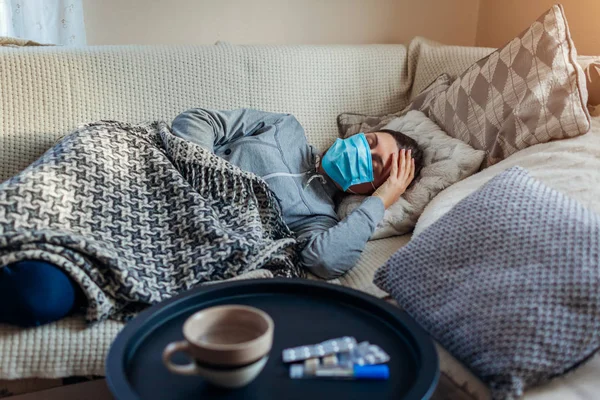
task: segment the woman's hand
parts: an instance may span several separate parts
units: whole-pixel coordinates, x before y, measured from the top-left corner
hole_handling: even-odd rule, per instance
[[[392,166],[389,178],[374,192],[372,196],[376,196],[382,199],[385,209],[386,209],[396,202],[405,191],[414,178],[415,165],[414,160],[411,156],[411,151],[402,149],[398,153],[394,153],[392,162]]]

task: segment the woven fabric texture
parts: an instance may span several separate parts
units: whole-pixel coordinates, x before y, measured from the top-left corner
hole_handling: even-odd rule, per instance
[[[104,362],[110,345],[124,325],[120,322],[111,320],[91,326],[87,326],[83,318],[78,316],[67,318],[57,323],[46,325],[33,329],[21,329],[3,325],[0,328],[0,374],[3,379],[19,379],[32,377],[45,378],[58,378],[70,376],[91,375],[104,375]]]
[[[475,148],[487,151],[484,166],[492,165],[521,149],[540,143],[577,136],[589,132],[590,118],[587,108],[587,90],[583,71],[577,60],[577,55],[561,5],[553,7],[536,21],[528,29],[505,46],[471,66],[465,73],[455,80],[447,91],[438,95],[431,105],[429,117],[450,135],[470,144]]]
[[[33,377],[42,378],[59,378],[73,376],[104,375],[105,359],[112,342],[125,324],[112,320],[103,321],[88,327],[81,316],[76,316],[34,329],[22,329],[0,324],[0,379],[20,379]],[[409,242],[411,235],[369,242],[357,266],[343,276],[330,282],[354,288],[380,298],[388,295],[372,283],[375,271],[388,260],[391,255],[400,247]],[[231,280],[269,278],[273,276],[271,271],[259,269]],[[312,279],[320,279],[313,276]]]
[[[461,200],[473,193],[498,174],[514,166],[520,166],[526,168],[532,177],[576,200],[600,215],[600,140],[600,118],[592,118],[592,128],[589,133],[575,138],[536,145],[518,152],[504,160],[454,185],[440,193],[429,205],[421,216],[415,228],[413,236],[418,236],[428,227],[449,211]],[[573,371],[554,380],[548,384],[537,387],[527,391],[524,398],[528,400],[585,400],[595,398],[596,393],[600,393],[600,382],[597,378],[600,374],[600,357],[597,353],[593,359]],[[441,364],[441,369],[452,375],[454,380],[461,386],[472,387],[478,384],[472,379],[468,379],[456,365],[451,368],[445,368]]]
[[[66,137],[21,173],[0,184],[0,262],[0,267],[23,260],[42,260],[58,266],[72,278],[86,295],[86,318],[90,323],[109,318],[126,320],[150,304],[154,304],[209,281],[221,281],[261,268],[271,270],[275,276],[302,277],[304,272],[297,263],[296,237],[285,223],[275,195],[262,179],[231,164],[202,147],[173,135],[165,121],[144,125],[134,125],[111,121],[101,121],[84,125]]]
[[[247,46],[219,45],[215,46],[112,46],[73,48],[50,47],[28,48],[0,48],[0,181],[5,180],[34,161],[60,137],[82,123],[106,119],[134,123],[153,120],[171,120],[179,113],[192,107],[231,109],[242,107],[294,114],[306,130],[309,143],[324,151],[337,137],[336,116],[347,110],[368,114],[381,114],[394,112],[408,105],[408,88],[405,45],[339,46]]]
[[[429,103],[433,100],[434,96],[450,86],[453,80],[462,74],[475,62],[487,56],[497,49],[479,47],[449,46],[421,37],[415,37],[408,46],[406,73],[406,83],[403,87],[409,86],[409,105],[404,108],[397,109],[392,113],[373,113],[367,116],[356,109],[348,109],[338,116],[338,125],[341,136],[352,134],[369,129],[375,129],[384,125],[394,118],[401,116],[411,110],[428,110]],[[362,127],[358,127],[362,123],[366,124]]]
[[[543,383],[579,365],[600,347],[600,339],[596,333],[600,327],[600,216],[574,200],[534,179],[523,168],[513,167],[494,178],[483,187],[463,200],[393,256],[376,274],[375,283],[393,295],[399,305],[403,307],[449,351],[489,384],[495,399],[519,399],[527,388]]]
[[[452,81],[462,74],[473,64],[479,60],[485,58],[497,49],[491,48],[463,46],[452,46],[446,45],[421,37],[416,37],[410,43],[408,47],[408,66],[409,74],[412,78],[412,84],[410,96],[411,101],[433,82],[442,74],[447,74]]]
[[[105,360],[110,346],[125,324],[119,321],[107,320],[91,325],[87,325],[81,316],[73,316],[54,323],[31,329],[23,329],[0,324],[0,379],[10,380],[28,378],[41,378],[50,379],[77,376],[105,376]],[[273,278],[273,274],[269,270],[258,269],[229,280]]]
[[[600,118],[592,118],[592,128],[589,133],[575,138],[541,144],[519,151],[506,159],[454,185],[440,193],[429,205],[421,216],[415,228],[414,235],[418,235],[450,210],[461,200],[481,187],[488,181],[507,169],[517,165],[527,169],[534,178],[580,202],[588,208],[600,215],[600,140]],[[548,384],[537,387],[527,391],[524,398],[534,400],[585,400],[594,398],[595,394],[600,392],[600,383],[597,378],[600,374],[600,356],[596,354],[594,359],[571,372],[554,380]],[[472,387],[478,383],[463,376],[457,365],[450,369],[442,369],[452,375],[459,385]]]
[[[448,74],[442,74],[416,97],[411,101],[409,105],[400,111],[394,113],[383,115],[366,115],[355,113],[342,113],[337,118],[340,137],[346,138],[360,132],[373,132],[383,128],[394,119],[401,117],[414,110],[421,111],[428,114],[432,102],[439,94],[445,91],[450,87],[451,80]]]

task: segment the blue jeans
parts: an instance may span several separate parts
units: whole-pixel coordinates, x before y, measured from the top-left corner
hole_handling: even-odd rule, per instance
[[[79,286],[60,269],[49,263],[42,261],[27,260],[0,267],[0,323],[6,323],[23,327],[39,326],[61,319],[73,312],[84,300],[84,296]]]

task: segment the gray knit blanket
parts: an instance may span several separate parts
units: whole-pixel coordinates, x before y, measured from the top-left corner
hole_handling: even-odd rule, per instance
[[[111,121],[102,121],[84,125],[65,137],[28,168],[0,185],[0,266],[26,259],[44,260],[61,268],[80,285],[87,298],[86,319],[91,322],[108,318],[127,319],[147,305],[159,302],[200,284],[229,279],[262,268],[272,271],[274,276],[297,277],[302,273],[296,262],[296,239],[282,219],[281,209],[274,195],[262,179],[238,168],[201,147],[174,136],[165,122],[133,125]]]

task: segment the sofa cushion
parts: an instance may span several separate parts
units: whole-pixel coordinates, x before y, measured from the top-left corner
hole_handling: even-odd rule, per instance
[[[430,203],[421,216],[412,235],[418,236],[429,226],[450,210],[461,200],[478,189],[495,176],[513,166],[521,166],[529,171],[530,175],[547,185],[575,199],[588,208],[600,214],[600,151],[600,118],[592,118],[592,126],[589,133],[575,138],[536,145],[516,153],[504,160],[452,186],[441,193]],[[600,373],[600,362],[597,355],[592,360],[570,373],[554,380],[548,384],[538,387],[526,392],[525,399],[532,400],[560,399],[569,400],[593,398],[593,394],[600,390],[600,384],[597,377]],[[470,385],[467,380],[462,381],[457,377],[458,382]]]
[[[103,321],[87,327],[82,316],[73,316],[51,324],[31,329],[22,329],[0,324],[0,379],[47,378],[57,378],[73,376],[104,375],[104,362],[112,341],[123,327],[123,323],[111,320]],[[343,276],[330,282],[359,290],[380,298],[388,295],[372,283],[374,273],[397,249],[409,242],[410,235],[369,242],[356,266]],[[252,279],[273,277],[269,270],[257,270],[250,274],[239,278]],[[313,276],[312,279],[320,279]]]
[[[561,5],[556,5],[532,24],[530,28],[503,47],[477,62],[451,84],[447,91],[438,95],[432,103],[429,116],[451,136],[462,140],[476,148],[485,150],[487,155],[483,165],[491,165],[524,148],[540,143],[577,136],[589,131],[589,114],[586,107],[587,93],[584,73],[577,61],[577,55]]]
[[[533,178],[522,167],[513,167],[495,177],[480,189],[465,198],[398,252],[376,274],[375,283],[388,292],[448,350],[472,368],[474,372],[490,385],[495,399],[521,397],[527,388],[538,385],[579,365],[600,347],[600,339],[595,333],[600,327],[600,270],[600,216],[569,197],[546,186]]]

